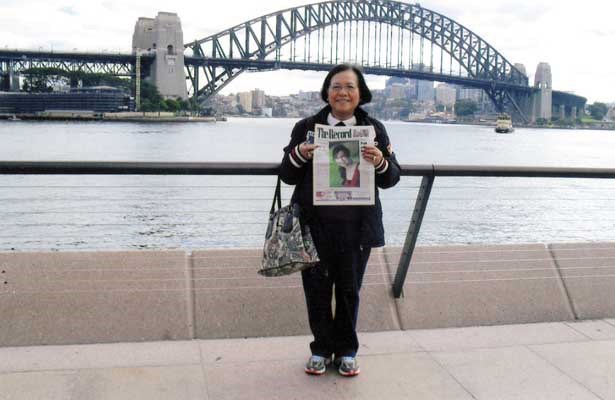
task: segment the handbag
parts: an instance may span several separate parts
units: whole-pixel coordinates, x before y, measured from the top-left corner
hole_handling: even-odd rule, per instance
[[[308,225],[302,225],[300,220],[301,208],[298,204],[291,204],[281,208],[281,181],[279,175],[273,201],[270,211],[263,252],[262,266],[258,273],[264,276],[283,276],[312,267],[320,261]]]

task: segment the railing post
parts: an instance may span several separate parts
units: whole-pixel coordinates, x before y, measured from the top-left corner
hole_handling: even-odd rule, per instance
[[[430,194],[435,178],[435,173],[428,175],[424,175],[421,184],[417,197],[411,221],[400,258],[393,286],[393,293],[395,298],[400,298],[402,294],[405,280],[410,264],[422,222],[423,217],[427,206]]]

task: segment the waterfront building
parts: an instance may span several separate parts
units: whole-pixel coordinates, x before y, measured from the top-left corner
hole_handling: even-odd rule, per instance
[[[105,86],[97,87],[75,88],[68,91],[61,92],[39,93],[10,92],[0,93],[0,113],[19,114],[33,114],[42,112],[55,110],[70,111],[88,111],[97,113],[127,111],[131,108],[131,100],[129,96],[119,89]]]

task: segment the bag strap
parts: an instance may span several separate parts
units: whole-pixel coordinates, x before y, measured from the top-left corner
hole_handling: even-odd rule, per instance
[[[281,207],[281,180],[279,176],[280,175],[278,175],[276,187],[274,196],[272,204],[270,211],[270,214],[273,214],[275,210],[276,201],[277,199],[277,208],[280,209]]]

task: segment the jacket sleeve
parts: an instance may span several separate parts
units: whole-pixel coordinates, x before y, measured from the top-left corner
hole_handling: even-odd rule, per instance
[[[376,185],[380,188],[384,189],[392,187],[399,182],[401,174],[401,168],[395,156],[386,130],[383,124],[378,121],[374,121],[374,125],[376,132],[376,140],[379,144],[377,146],[384,156],[383,161],[377,166],[375,171]]]
[[[299,144],[305,141],[307,124],[304,120],[298,122],[292,130],[290,142],[284,149],[284,155],[280,167],[280,177],[283,182],[289,185],[295,185],[300,182],[303,178],[307,169],[306,165],[309,161],[302,157],[299,151]]]

